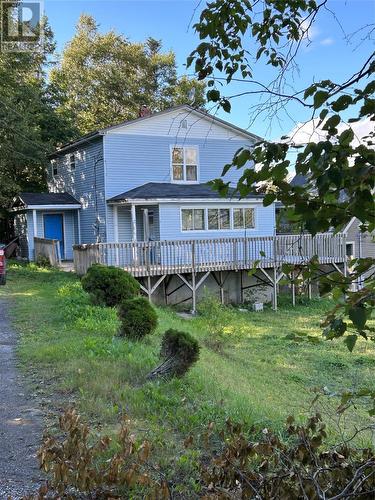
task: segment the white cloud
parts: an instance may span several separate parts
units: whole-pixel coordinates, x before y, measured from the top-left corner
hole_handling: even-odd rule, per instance
[[[332,38],[328,37],[329,38],[325,38],[319,42],[321,44],[319,45],[327,46],[331,45],[335,42],[334,41]]]

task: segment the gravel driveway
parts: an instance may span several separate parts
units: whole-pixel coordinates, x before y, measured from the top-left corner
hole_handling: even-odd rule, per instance
[[[10,496],[12,500],[20,499],[27,493],[34,491],[40,485],[41,477],[36,456],[36,452],[40,444],[42,433],[42,412],[36,407],[36,403],[27,395],[24,382],[17,368],[15,351],[17,340],[17,335],[10,322],[8,311],[10,306],[8,302],[0,299],[0,499],[5,500]]]

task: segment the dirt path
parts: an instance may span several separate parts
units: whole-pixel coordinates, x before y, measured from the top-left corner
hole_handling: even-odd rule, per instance
[[[9,495],[13,499],[20,499],[24,495],[36,489],[40,483],[40,475],[36,455],[36,451],[40,443],[42,432],[42,418],[41,413],[36,404],[25,392],[25,386],[16,365],[17,362],[15,352],[17,336],[10,322],[8,311],[9,304],[0,298],[0,500],[7,499]]]

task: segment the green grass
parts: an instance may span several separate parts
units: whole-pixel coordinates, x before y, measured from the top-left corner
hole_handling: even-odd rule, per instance
[[[315,343],[288,341],[284,337],[292,332],[321,337],[319,322],[331,305],[328,301],[316,300],[296,307],[284,306],[276,313],[268,309],[261,313],[245,313],[232,309],[214,311],[209,322],[206,315],[189,321],[181,319],[169,308],[158,308],[159,326],[156,334],[139,343],[116,338],[118,323],[115,309],[92,306],[75,275],[54,271],[42,270],[32,266],[10,265],[7,284],[0,293],[14,301],[13,318],[21,336],[19,352],[20,360],[33,377],[35,389],[53,401],[53,405],[60,407],[74,401],[82,414],[105,430],[112,431],[118,423],[120,415],[126,412],[131,418],[138,433],[148,436],[159,451],[159,461],[167,463],[178,448],[180,470],[190,469],[195,459],[194,451],[181,451],[181,439],[192,433],[197,436],[212,420],[222,425],[228,416],[259,428],[268,427],[281,430],[286,417],[293,413],[298,419],[307,413],[316,388],[325,387],[332,392],[374,385],[375,348],[371,342],[359,341],[354,352],[350,354],[341,341]],[[158,362],[158,352],[162,333],[168,328],[184,329],[194,335],[202,345],[200,360],[184,379],[155,383],[145,383],[145,376]],[[346,426],[349,430],[368,421],[369,417],[365,407],[360,407],[355,411],[348,413]],[[322,398],[324,410],[334,417],[334,409],[339,403],[339,397]],[[336,427],[331,423],[331,431],[336,433]],[[217,336],[214,329],[221,329]]]

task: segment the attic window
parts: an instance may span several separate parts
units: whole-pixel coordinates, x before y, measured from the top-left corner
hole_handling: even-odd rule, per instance
[[[184,118],[181,122],[181,129],[187,129],[188,126],[186,118],[185,120]]]
[[[69,156],[69,160],[70,168],[71,171],[74,171],[76,167],[75,155],[73,154]]]
[[[56,160],[52,160],[51,162],[52,168],[52,174],[53,176],[57,176],[58,173],[57,164]]]

